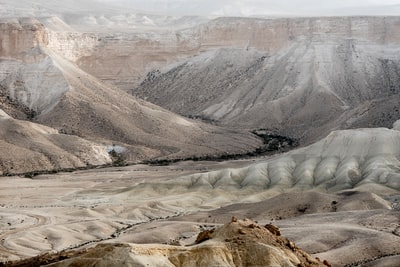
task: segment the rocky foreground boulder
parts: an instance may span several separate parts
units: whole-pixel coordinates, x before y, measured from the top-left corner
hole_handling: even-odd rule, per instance
[[[194,245],[186,246],[178,246],[155,244],[114,244],[110,243],[102,244],[84,251],[72,252],[64,252],[60,254],[47,254],[17,263],[12,263],[8,266],[50,266],[54,267],[81,266],[185,266],[292,266],[330,266],[328,262],[314,258],[299,248],[292,242],[281,235],[278,228],[270,224],[263,226],[247,219],[239,220],[233,217],[231,222],[219,228],[200,233]]]

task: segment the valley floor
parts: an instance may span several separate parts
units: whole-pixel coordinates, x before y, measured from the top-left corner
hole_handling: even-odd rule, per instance
[[[329,261],[334,266],[355,266],[360,263],[370,266],[393,266],[400,261],[400,211],[391,208],[391,204],[398,196],[391,194],[391,199],[383,195],[387,200],[373,193],[350,190],[334,193],[313,190],[279,193],[268,190],[262,193],[256,189],[214,188],[207,190],[203,188],[187,190],[178,183],[166,192],[149,185],[172,181],[178,177],[220,169],[245,166],[256,160],[220,162],[182,162],[166,166],[154,166],[140,165],[37,176],[32,179],[17,177],[1,177],[0,182],[0,262],[4,262],[32,257],[46,252],[67,251],[73,249],[90,247],[102,242],[157,243],[187,245],[193,243],[199,232],[228,222],[232,216],[256,220],[262,224],[271,222],[280,227],[282,234],[292,240],[301,248],[315,256]]]

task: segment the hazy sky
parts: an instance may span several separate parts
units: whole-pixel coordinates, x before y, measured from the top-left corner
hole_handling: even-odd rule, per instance
[[[112,3],[132,7],[139,10],[176,15],[214,15],[237,16],[266,15],[282,14],[289,15],[386,15],[399,15],[400,9],[400,0],[96,0],[98,1]]]

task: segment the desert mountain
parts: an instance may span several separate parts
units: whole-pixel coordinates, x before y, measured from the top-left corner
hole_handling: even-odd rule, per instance
[[[145,100],[184,116],[204,119],[225,126],[251,130],[264,128],[281,135],[299,139],[304,144],[309,144],[329,134],[331,130],[366,127],[390,127],[399,117],[398,97],[399,71],[399,17],[331,17],[275,19],[240,18],[222,18],[214,19],[191,17],[173,17],[135,13],[121,15],[121,8],[104,5],[87,12],[87,6],[79,10],[68,0],[57,10],[39,3],[35,7],[6,3],[4,7],[23,14],[34,14],[46,30],[46,48],[61,57],[73,63],[68,76],[79,77],[82,81],[74,80],[78,87],[95,77],[103,82],[109,92],[108,85],[116,86]],[[63,62],[59,66],[66,67]]]
[[[24,19],[7,19],[0,24],[1,35],[0,70],[1,108],[17,118],[31,120],[51,127],[64,134],[74,135],[101,143],[103,147],[119,144],[127,149],[127,160],[131,161],[169,155],[176,157],[211,154],[238,153],[253,149],[262,143],[250,133],[226,129],[192,121],[136,98],[115,87],[103,83],[96,78],[84,72],[67,56],[69,43],[62,39],[64,35],[50,34],[39,20],[26,18]],[[78,35],[87,43],[93,42],[93,38]],[[85,54],[85,49],[79,51]],[[58,54],[61,49],[63,54]]]
[[[331,130],[364,127],[390,127],[399,116],[399,49],[400,37],[398,17],[323,17],[319,18],[266,19],[232,18],[220,18],[194,28],[178,31],[175,46],[189,45],[198,52],[194,56],[173,64],[150,72],[140,86],[132,90],[133,94],[183,115],[197,117],[215,121],[223,125],[237,126],[249,129],[266,128],[287,136],[299,138],[306,142],[314,141],[327,135]]]
[[[279,226],[282,233],[315,257],[328,260],[334,266],[391,266],[399,262],[400,155],[399,84],[399,17],[325,17],[281,19],[176,17],[143,13],[92,0],[17,1],[3,0],[0,7],[0,175],[57,170],[108,164],[117,157],[132,162],[153,158],[161,159],[248,152],[263,144],[250,130],[264,138],[274,134],[283,140],[276,147],[301,140],[302,148],[273,156],[222,162],[184,161],[164,166],[142,164],[47,174],[1,177],[0,182],[0,265],[36,256],[30,263],[22,262],[22,266],[52,257],[75,256],[55,266],[110,264],[153,265],[189,265],[201,262],[208,267],[212,261],[224,266],[270,265],[321,265],[286,239],[276,236],[280,232],[269,223]],[[233,216],[251,218],[261,222],[237,221],[221,226]],[[390,126],[394,128],[365,128],[341,130],[354,127]]]
[[[71,1],[56,1],[54,5],[45,5],[42,0],[33,5],[5,1],[3,10],[11,10],[3,17],[10,17],[14,14],[33,16],[45,26],[48,49],[80,69],[72,75],[84,79],[95,77],[105,82],[104,86],[113,85],[173,112],[189,117],[201,118],[221,125],[249,130],[265,128],[277,134],[299,139],[305,144],[309,144],[329,134],[331,130],[366,127],[389,127],[400,117],[398,104],[399,64],[399,17],[325,17],[277,19],[240,18],[219,18],[212,20],[208,18],[149,15],[127,8],[128,14],[120,7],[96,4],[96,8],[90,8],[95,3],[78,4]]]

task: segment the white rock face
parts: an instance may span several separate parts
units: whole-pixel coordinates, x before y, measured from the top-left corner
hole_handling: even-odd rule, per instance
[[[0,62],[0,83],[5,89],[6,87],[10,98],[24,105],[39,114],[47,112],[53,107],[65,92],[69,90],[70,87],[60,70],[55,66],[53,60],[49,57],[44,57],[44,58],[33,63],[24,63],[23,61],[13,60],[4,60]]]
[[[0,117],[3,119],[7,119],[11,118],[7,113],[0,109]]]
[[[400,131],[400,120],[398,120],[394,122],[393,126],[393,130],[397,130]]]
[[[57,31],[47,30],[46,35],[47,33],[48,43],[47,47],[53,51],[69,60],[74,61],[82,57],[89,56],[92,54],[95,47],[98,43],[98,39],[96,35],[90,34],[84,34],[76,32],[67,32],[63,31],[59,32]]]
[[[400,152],[400,132],[383,128],[378,129],[367,129],[336,131],[320,141],[307,147],[292,151],[277,157],[239,169],[227,169],[206,173],[197,174],[170,180],[165,183],[192,190],[218,190],[243,193],[247,191],[254,190],[258,192],[262,191],[272,195],[295,190],[301,190],[318,189],[323,191],[334,192],[347,189],[368,190],[369,186],[376,186],[390,190],[400,191],[400,175],[397,170],[400,166],[399,156]],[[162,184],[153,186],[161,188]],[[149,183],[146,187],[152,187]]]
[[[54,64],[53,60],[43,51],[48,45],[48,35],[43,25],[34,19],[10,19],[0,23],[0,42],[1,46],[0,53],[0,85],[7,92],[2,92],[12,100],[25,106],[38,114],[49,111],[57,102],[64,93],[69,90],[69,86],[60,70]]]

